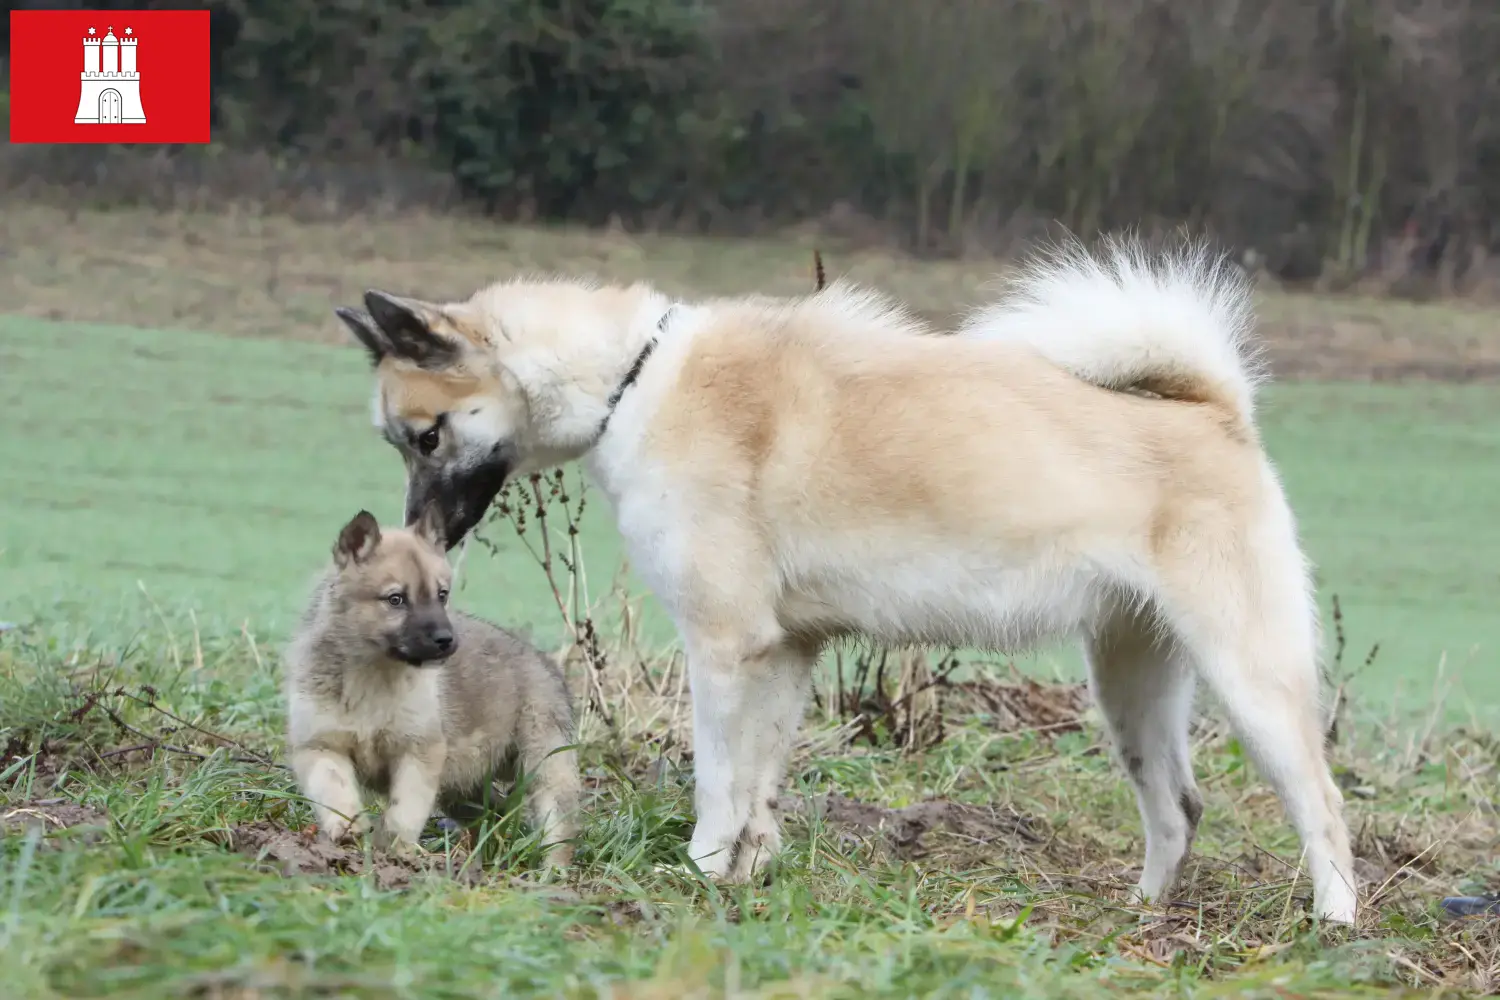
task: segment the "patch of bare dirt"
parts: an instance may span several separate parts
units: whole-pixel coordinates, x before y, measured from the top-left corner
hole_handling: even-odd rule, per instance
[[[32,774],[32,789],[52,789],[67,774],[70,758],[66,748],[53,741],[44,740],[33,749],[32,733],[23,730],[11,737],[0,751],[0,772],[24,758],[33,758],[27,766]]]
[[[1398,830],[1383,833],[1371,824],[1356,831],[1352,847],[1358,869],[1368,873],[1373,881],[1382,881],[1411,873],[1434,875],[1440,874],[1440,857],[1433,844],[1414,834]],[[1464,847],[1462,831],[1455,831],[1454,840]]]
[[[477,885],[486,879],[480,864],[466,864],[466,855],[418,854],[406,857],[372,850],[368,858],[361,847],[332,844],[309,830],[293,830],[268,821],[261,821],[218,832],[211,838],[238,852],[269,865],[287,877],[297,876],[367,874],[372,876],[377,886],[386,890],[404,888],[421,876],[434,875],[452,878],[465,885]]]
[[[108,814],[91,806],[60,799],[42,799],[0,808],[0,828],[8,832],[19,831],[38,826],[46,833],[78,827],[107,827],[110,821]]]
[[[924,838],[938,830],[974,845],[1006,844],[1035,847],[1051,838],[1040,821],[1024,815],[1007,805],[978,806],[944,799],[932,799],[897,808],[881,806],[831,793],[814,804],[814,809],[827,824],[853,831],[881,836],[894,855],[906,860],[925,857],[932,849]]]
[[[269,821],[259,821],[212,833],[209,838],[286,876],[371,875],[379,888],[387,890],[404,889],[420,878],[441,877],[469,887],[500,881],[512,888],[543,892],[560,901],[578,901],[578,894],[563,887],[542,885],[519,878],[485,870],[482,864],[460,848],[444,853],[397,854],[372,850],[368,856],[361,846],[333,844],[317,836],[313,828],[291,829]]]

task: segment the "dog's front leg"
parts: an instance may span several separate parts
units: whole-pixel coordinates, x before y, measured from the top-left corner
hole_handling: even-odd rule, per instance
[[[775,818],[768,810],[802,709],[806,665],[801,656],[790,657],[781,630],[773,623],[761,629],[744,631],[728,638],[689,634],[686,641],[693,710],[696,823],[688,854],[705,874],[715,879],[744,880],[780,848]],[[736,847],[754,854],[736,863]],[[756,810],[757,795],[764,809]]]
[[[361,798],[354,764],[347,755],[322,747],[296,747],[290,755],[290,762],[302,793],[311,803],[319,833],[333,843],[338,843],[351,833],[351,827],[361,813]]]
[[[819,646],[789,641],[761,658],[745,662],[746,703],[753,705],[757,726],[738,756],[747,763],[745,771],[737,770],[737,776],[749,775],[749,810],[747,822],[739,837],[736,857],[729,877],[730,881],[748,881],[780,852],[782,842],[774,805],[805,710],[809,684],[819,651]]]
[[[400,845],[415,845],[433,811],[440,789],[440,781],[445,754],[442,745],[413,748],[400,756],[392,769],[389,805],[382,818],[376,837],[377,846],[387,849]]]
[[[749,816],[748,771],[739,769],[736,757],[746,731],[754,728],[756,706],[746,704],[740,643],[691,637],[686,645],[693,714],[693,740],[696,822],[689,846],[689,856],[705,875],[719,880],[730,872],[735,845]]]

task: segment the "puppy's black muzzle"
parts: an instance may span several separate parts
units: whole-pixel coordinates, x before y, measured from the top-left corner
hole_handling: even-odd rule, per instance
[[[397,643],[394,652],[402,661],[412,666],[438,666],[457,650],[457,638],[445,614],[440,618],[419,622],[404,630]]]

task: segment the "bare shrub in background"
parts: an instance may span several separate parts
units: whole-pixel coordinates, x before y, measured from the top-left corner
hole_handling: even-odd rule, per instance
[[[920,250],[955,250],[973,242],[1000,251],[1037,218],[1055,219],[1081,235],[1123,226],[1206,228],[1241,246],[1282,277],[1348,281],[1376,271],[1390,283],[1442,271],[1442,291],[1452,291],[1495,236],[1491,222],[1500,206],[1500,72],[1500,5],[1478,0],[946,0],[916,5],[897,0],[838,0],[831,4],[780,0],[777,16],[809,27],[787,43],[784,61],[843,74],[873,133],[886,176],[896,179],[883,210]],[[725,18],[765,23],[753,0],[721,0]],[[738,72],[732,43],[725,73]],[[741,33],[729,40],[756,52]]]

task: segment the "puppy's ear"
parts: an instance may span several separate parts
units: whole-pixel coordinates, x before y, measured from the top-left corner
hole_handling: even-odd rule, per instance
[[[392,354],[428,369],[442,368],[459,361],[464,347],[457,338],[434,328],[441,311],[431,304],[372,289],[365,292],[364,302],[376,325],[383,334]]]
[[[371,556],[380,542],[381,534],[378,522],[372,514],[362,509],[341,531],[333,550],[333,556],[336,564],[341,570],[353,563],[363,562]]]
[[[437,503],[430,503],[425,506],[416,522],[410,526],[414,534],[425,540],[440,552],[446,552],[446,533],[440,508]]]
[[[335,313],[345,324],[367,351],[372,365],[377,365],[391,350],[390,343],[376,324],[372,316],[365,312],[345,307],[336,307]]]

